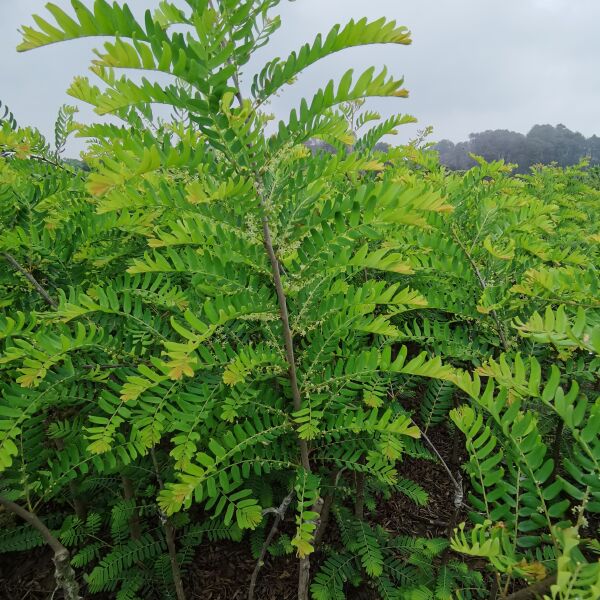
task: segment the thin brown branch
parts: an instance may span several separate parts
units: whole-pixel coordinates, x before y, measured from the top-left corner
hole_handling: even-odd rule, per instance
[[[71,494],[72,500],[76,515],[80,520],[85,521],[87,517],[87,506],[84,500],[80,496],[76,481],[71,479],[68,483],[69,490]],[[59,452],[64,450],[65,446],[63,438],[58,438],[53,442]]]
[[[87,505],[81,497],[79,493],[78,487],[75,481],[70,480],[68,484],[69,489],[71,494],[76,516],[82,521],[85,521],[87,518]]]
[[[36,160],[50,165],[56,167],[65,171],[71,175],[76,175],[76,173],[70,169],[66,167],[63,163],[49,159],[43,156],[33,154],[26,157],[32,160]],[[0,156],[4,157],[9,156],[14,156],[17,152],[13,150],[11,150],[0,153]]]
[[[444,469],[447,473],[454,487],[454,500],[453,498],[454,509],[451,515],[447,528],[447,533],[448,537],[451,537],[458,518],[459,512],[464,500],[464,491],[462,483],[462,479],[459,474],[455,477],[445,461],[435,446],[424,432],[420,431],[423,438],[439,459]]]
[[[8,510],[23,519],[38,531],[48,546],[53,550],[55,554],[67,551],[65,547],[60,542],[50,531],[45,525],[35,514],[28,511],[17,504],[2,497],[0,497],[0,504]]]
[[[366,485],[366,476],[365,472],[358,472],[355,474],[356,488],[356,493],[354,507],[354,513],[356,518],[362,520],[364,517],[365,489]]]
[[[62,588],[65,600],[81,600],[79,593],[79,586],[72,568],[70,564],[70,553],[35,514],[26,510],[17,504],[0,496],[0,504],[6,509],[24,520],[37,530],[47,545],[51,548],[54,553],[53,561],[55,565],[55,579],[58,587]]]
[[[283,520],[294,495],[294,490],[292,490],[283,500],[279,507],[274,511],[276,515],[268,535],[263,545],[258,559],[252,574],[251,580],[248,593],[248,600],[254,600],[255,596],[255,588],[259,572],[264,564],[265,556],[272,541],[278,530],[279,525]]]
[[[171,522],[165,514],[159,508],[159,517],[164,530],[168,551],[175,589],[178,600],[186,600],[186,596],[184,591],[180,568],[177,557],[175,530]],[[156,479],[161,490],[165,487],[160,474],[159,466],[154,449],[152,447],[150,451],[151,455]]]
[[[542,596],[550,590],[551,586],[555,584],[557,579],[556,575],[551,575],[543,580],[535,583],[526,588],[520,590],[511,594],[504,599],[506,600],[532,600]]]
[[[45,157],[37,155],[30,155],[29,159],[30,158],[54,166],[63,170],[72,175],[77,174],[63,165],[61,162],[53,161]]]
[[[57,308],[58,304],[33,276],[10,254],[5,252],[2,255],[5,259],[12,267],[23,275],[33,286],[46,302],[48,304],[53,308]]]
[[[434,452],[440,461],[443,467],[447,473],[455,489],[454,505],[459,508],[462,504],[464,497],[462,482],[456,479],[445,461],[435,446],[431,441],[427,435],[421,430],[421,434],[423,438]]]
[[[288,377],[291,387],[294,411],[299,411],[302,405],[297,376],[292,333],[290,328],[287,301],[280,274],[281,266],[274,250],[268,216],[268,208],[264,196],[259,192],[260,203],[263,212],[262,225],[264,246],[270,261],[274,285],[277,294],[285,349],[288,366]],[[300,569],[298,583],[298,600],[308,600],[309,594],[310,570],[310,559],[308,555],[300,559]],[[307,441],[298,438],[298,445],[300,452],[302,466],[307,473],[311,472]],[[239,83],[239,78],[235,75],[234,80],[236,88],[236,97],[242,108],[243,100]],[[260,178],[256,172],[256,183],[260,186]],[[209,4],[214,10],[213,1],[209,0]],[[322,501],[319,497],[318,502]]]
[[[132,540],[137,540],[141,539],[141,526],[138,511],[136,507],[136,503],[135,494],[132,481],[126,475],[121,475],[121,479],[123,487],[123,491],[124,499],[132,502],[133,506],[131,515],[129,519],[130,532]]]
[[[264,245],[271,264],[273,279],[278,299],[280,314],[280,319],[282,326],[282,331],[288,365],[288,372],[293,401],[293,408],[295,412],[300,411],[302,404],[298,383],[294,352],[293,341],[289,320],[287,301],[283,287],[280,274],[280,265],[274,251],[268,218],[265,214],[263,218],[263,227]],[[311,471],[306,441],[298,439],[299,447],[300,447],[302,466],[307,472]]]
[[[412,519],[427,523],[433,526],[447,528],[451,526],[451,522],[420,515],[411,513],[408,517],[408,519]]]
[[[261,203],[264,212],[263,221],[263,231],[264,245],[271,264],[273,279],[278,299],[286,356],[288,364],[288,376],[292,392],[294,412],[300,411],[302,403],[298,384],[294,353],[293,340],[289,320],[287,302],[280,275],[280,265],[274,251],[265,203],[261,194]],[[310,572],[310,558],[307,556],[300,559],[300,567],[298,585],[298,600],[307,600],[309,592]],[[301,464],[307,473],[311,472],[307,442],[298,437],[298,444],[301,456]]]
[[[481,288],[485,291],[487,288],[487,284],[476,263],[467,249],[453,229],[452,231],[453,238],[460,247],[467,258],[477,278]],[[509,348],[508,342],[504,330],[503,326],[497,313],[493,308],[490,313],[496,325],[497,332],[505,352],[508,352]]]
[[[345,469],[345,467],[341,469],[333,471],[330,475],[331,487],[330,491],[324,496],[320,517],[319,525],[315,534],[314,545],[316,549],[321,544],[329,522],[331,509],[335,498],[335,492],[339,483],[340,478]]]
[[[553,470],[551,476],[551,480],[554,481],[556,477],[560,470],[561,458],[561,450],[562,440],[564,428],[564,422],[562,418],[558,417],[558,422],[556,423],[553,442],[552,455],[554,463]]]
[[[307,557],[300,559],[299,566],[298,589],[298,600],[308,600],[309,596],[310,570],[310,559]]]

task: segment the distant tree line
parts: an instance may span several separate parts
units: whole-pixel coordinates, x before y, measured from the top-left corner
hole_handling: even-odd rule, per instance
[[[569,130],[565,125],[560,124],[555,127],[551,125],[535,125],[526,135],[508,130],[492,130],[470,134],[469,140],[455,144],[449,140],[442,140],[434,147],[439,153],[441,163],[454,170],[463,170],[471,168],[475,163],[469,154],[481,156],[489,161],[503,159],[507,162],[518,165],[517,172],[527,172],[532,165],[556,163],[561,166],[577,164],[582,158],[589,157],[591,165],[600,165],[600,137],[594,135],[587,138],[580,133]]]
[[[439,152],[441,163],[453,170],[467,170],[477,163],[471,158],[471,154],[481,156],[488,161],[504,159],[505,162],[517,165],[516,171],[522,173],[528,172],[531,166],[538,164],[548,164],[555,163],[563,167],[578,164],[582,158],[588,158],[591,166],[600,166],[600,137],[594,135],[587,138],[580,133],[572,131],[562,124],[556,126],[548,125],[535,125],[526,135],[508,130],[488,130],[483,132],[470,134],[468,141],[457,143],[444,139],[432,147]],[[336,148],[318,139],[311,139],[305,144],[314,153],[320,152],[336,153]],[[375,149],[385,152],[389,147],[387,143],[379,142]]]

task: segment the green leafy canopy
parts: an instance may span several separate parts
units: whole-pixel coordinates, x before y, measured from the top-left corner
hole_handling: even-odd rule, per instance
[[[372,44],[409,45],[409,30],[385,19],[350,21],[251,74],[251,58],[280,26],[276,0],[165,1],[138,20],[126,4],[72,0],[70,10],[48,4],[47,14],[22,29],[21,51],[81,38],[101,37],[91,69],[95,81],[77,76],[68,93],[113,120],[109,123],[76,124],[74,107],[60,109],[53,149],[35,129],[19,127],[10,110],[0,107],[0,493],[42,516],[70,551],[74,568],[84,571],[87,593],[107,592],[118,598],[172,598],[202,544],[223,540],[248,541],[254,555],[295,553],[305,567],[316,549],[323,558],[305,589],[315,600],[344,599],[364,580],[384,599],[488,598],[486,569],[504,594],[556,573],[548,598],[592,598],[599,585],[594,524],[600,505],[600,402],[597,396],[600,338],[598,192],[585,166],[564,170],[548,166],[514,178],[508,165],[481,161],[467,173],[449,173],[420,141],[382,151],[378,141],[414,119],[402,114],[385,120],[361,107],[371,97],[405,98],[404,80],[374,67],[356,75],[351,70],[324,85],[272,128],[264,108],[299,73],[336,52]],[[377,510],[400,499],[428,509],[433,491],[415,477],[414,461],[429,461],[445,478],[457,513],[450,516],[448,539],[412,537],[382,526]],[[9,519],[0,552],[27,550],[42,544],[34,530]],[[69,135],[86,137],[85,171],[61,159]],[[314,138],[332,145],[336,153],[311,152],[305,143]],[[276,537],[269,535],[271,514],[285,521]],[[475,572],[464,557],[477,557],[488,565]],[[450,435],[457,441],[453,458],[443,443]],[[169,117],[157,117],[157,105],[166,106]]]

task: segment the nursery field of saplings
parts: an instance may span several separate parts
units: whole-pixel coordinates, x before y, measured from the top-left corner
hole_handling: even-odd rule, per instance
[[[395,97],[400,111],[407,92],[402,79],[377,67],[336,77],[276,124],[268,114],[270,100],[313,64],[341,50],[372,44],[410,45],[410,31],[394,22],[360,20],[341,25],[253,73],[248,63],[281,24],[272,12],[280,0],[169,0],[139,21],[123,2],[73,0],[70,12],[52,5],[23,30],[20,51],[97,35],[98,46],[89,77],[76,77],[68,93],[113,120],[79,124],[74,107],[61,108],[52,141],[18,120],[18,107],[0,106],[0,598],[13,599],[400,600],[597,600],[600,596],[600,395],[600,176],[594,168],[541,166],[517,176],[510,165],[478,159],[468,172],[449,172],[423,138],[382,151],[377,143],[414,119],[404,114],[385,119],[368,109],[369,97]],[[68,136],[87,138],[84,165],[63,159]],[[314,139],[330,144],[336,152],[310,151]],[[167,106],[170,118],[156,116],[156,105]]]

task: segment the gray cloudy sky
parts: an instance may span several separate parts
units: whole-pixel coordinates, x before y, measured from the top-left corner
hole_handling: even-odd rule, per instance
[[[298,0],[292,4],[283,0],[279,8],[284,25],[246,72],[248,81],[265,59],[278,55],[283,56],[333,25],[351,18],[385,16],[409,27],[413,33],[414,44],[409,47],[369,47],[338,54],[307,70],[294,87],[275,100],[271,109],[278,117],[285,117],[303,95],[307,95],[353,65],[358,71],[371,65],[387,65],[393,73],[404,75],[411,94],[408,100],[373,100],[369,105],[385,114],[407,112],[419,118],[418,126],[406,127],[400,140],[414,135],[417,129],[432,124],[435,138],[466,139],[469,133],[487,129],[504,128],[525,132],[536,123],[562,123],[587,135],[600,134],[600,0]],[[19,40],[18,26],[31,23],[31,13],[43,14],[44,0],[0,0],[0,100],[10,106],[20,122],[36,126],[49,135],[60,104],[74,102],[64,93],[74,75],[84,73],[92,56],[91,49],[99,40],[83,40],[48,47],[18,55],[14,49]],[[139,13],[158,4],[158,0],[129,0],[130,7]],[[84,108],[78,118],[85,121],[92,118],[92,112]],[[61,8],[70,5],[69,0],[54,0]],[[69,150],[74,153],[81,146],[75,143]]]

